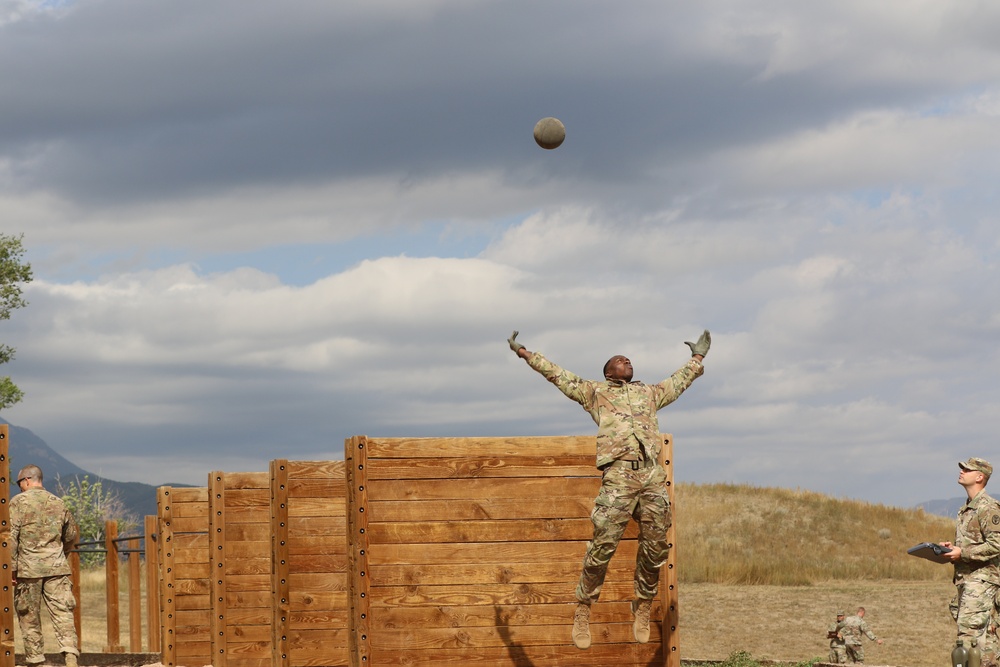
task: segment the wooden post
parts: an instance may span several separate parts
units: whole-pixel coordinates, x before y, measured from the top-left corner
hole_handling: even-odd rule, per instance
[[[142,652],[142,617],[140,552],[133,550],[144,545],[141,536],[127,542],[129,550],[127,554],[129,596],[129,647],[131,652]]]
[[[371,654],[370,610],[368,566],[368,502],[367,479],[367,437],[355,436],[345,442],[346,475],[348,482],[347,532],[349,579],[349,613],[352,631],[349,635],[349,653],[352,665],[367,665]]]
[[[660,585],[660,594],[664,609],[662,623],[662,642],[665,667],[680,667],[681,661],[680,657],[678,633],[679,620],[678,603],[679,599],[678,576],[676,565],[676,528],[673,522],[667,532],[667,541],[670,549],[666,563],[661,570]],[[673,457],[673,437],[669,434],[663,434],[663,446],[661,450],[661,463],[666,471],[666,483],[672,511],[675,497]]]
[[[8,499],[10,494],[9,427],[6,423],[0,425],[0,667],[15,667],[13,591],[10,534],[10,523]]]
[[[225,493],[224,472],[214,471],[208,475],[209,527],[209,537],[211,596],[210,639],[212,662],[213,667],[225,667],[227,660],[227,619],[225,553]]]
[[[158,518],[159,538],[158,546],[160,550],[159,559],[162,571],[160,600],[162,604],[160,615],[163,625],[161,631],[161,662],[167,667],[175,667],[177,658],[176,635],[176,610],[175,597],[176,591],[174,577],[175,566],[172,521],[171,487],[158,487]]]
[[[106,575],[107,633],[107,644],[103,651],[109,653],[118,653],[123,652],[123,647],[120,643],[119,596],[119,563],[117,522],[112,521],[105,521]]]
[[[290,667],[288,641],[290,600],[289,575],[288,521],[288,460],[272,460],[270,465],[271,502],[272,566],[272,593],[275,606],[272,615],[272,657],[271,666],[276,667]]]
[[[144,517],[144,555],[146,571],[146,604],[147,626],[147,652],[157,653],[160,651],[160,629],[159,578],[159,565],[157,535],[157,517],[150,515]]]
[[[67,555],[71,570],[71,583],[75,602],[74,613],[74,624],[78,643],[78,647],[82,647],[83,643],[82,628],[82,607],[81,584],[81,561],[79,552],[75,551],[76,543],[73,544],[74,550]]]

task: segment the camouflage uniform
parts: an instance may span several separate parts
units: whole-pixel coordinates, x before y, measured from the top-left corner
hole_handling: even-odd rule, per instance
[[[71,570],[64,553],[64,546],[74,542],[78,537],[78,528],[62,500],[40,487],[26,489],[10,500],[12,563],[17,582],[14,591],[14,604],[23,637],[26,662],[30,665],[44,663],[40,608],[43,600],[50,616],[60,652],[79,655],[78,644],[73,615],[75,604],[70,578]]]
[[[864,663],[864,649],[862,643],[862,635],[867,636],[871,641],[876,641],[877,637],[871,631],[866,622],[859,615],[853,615],[846,618],[841,629],[841,633],[844,639],[847,658],[852,662],[857,663]]]
[[[962,550],[961,559],[954,565],[954,582],[956,586],[956,595],[949,605],[951,613],[957,624],[958,637],[966,639],[966,645],[971,645],[971,638],[977,639],[983,653],[983,664],[995,664],[997,651],[996,622],[991,623],[991,616],[996,613],[997,594],[1000,589],[1000,503],[982,490],[959,510],[954,544]]]
[[[830,638],[830,653],[829,662],[836,664],[846,664],[847,660],[846,645],[841,631],[843,626],[843,620],[831,624],[828,628],[828,635]]]
[[[551,382],[568,397],[581,404],[598,426],[596,464],[604,471],[602,485],[595,502],[591,517],[594,527],[594,538],[588,545],[579,582],[575,594],[578,601],[590,605],[598,599],[610,561],[631,517],[639,524],[639,541],[634,578],[635,597],[640,600],[651,600],[657,592],[660,569],[666,560],[668,552],[666,534],[671,524],[670,506],[665,483],[667,471],[657,463],[662,446],[657,411],[677,399],[704,370],[702,364],[693,358],[669,378],[655,385],[608,380],[598,382],[584,379],[559,367],[536,352],[527,357],[528,364]]]

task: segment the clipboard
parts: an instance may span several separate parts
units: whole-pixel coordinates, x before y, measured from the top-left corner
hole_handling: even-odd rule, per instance
[[[907,550],[908,554],[929,560],[936,563],[949,563],[950,561],[946,558],[945,554],[949,553],[951,550],[936,543],[925,542],[917,545]]]

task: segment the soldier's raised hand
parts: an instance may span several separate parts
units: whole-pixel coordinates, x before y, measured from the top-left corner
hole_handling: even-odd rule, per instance
[[[706,356],[711,345],[711,337],[710,332],[706,329],[702,333],[697,342],[694,343],[685,341],[685,344],[689,346],[693,355]]]
[[[507,339],[507,341],[512,351],[516,354],[518,354],[520,350],[525,348],[524,345],[516,341],[516,338],[519,332],[516,330],[514,330],[511,337]]]

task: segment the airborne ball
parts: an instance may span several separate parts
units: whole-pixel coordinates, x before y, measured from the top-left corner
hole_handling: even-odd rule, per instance
[[[561,121],[553,117],[547,117],[538,121],[535,126],[533,133],[536,143],[543,149],[551,150],[559,147],[566,138],[565,127]]]

